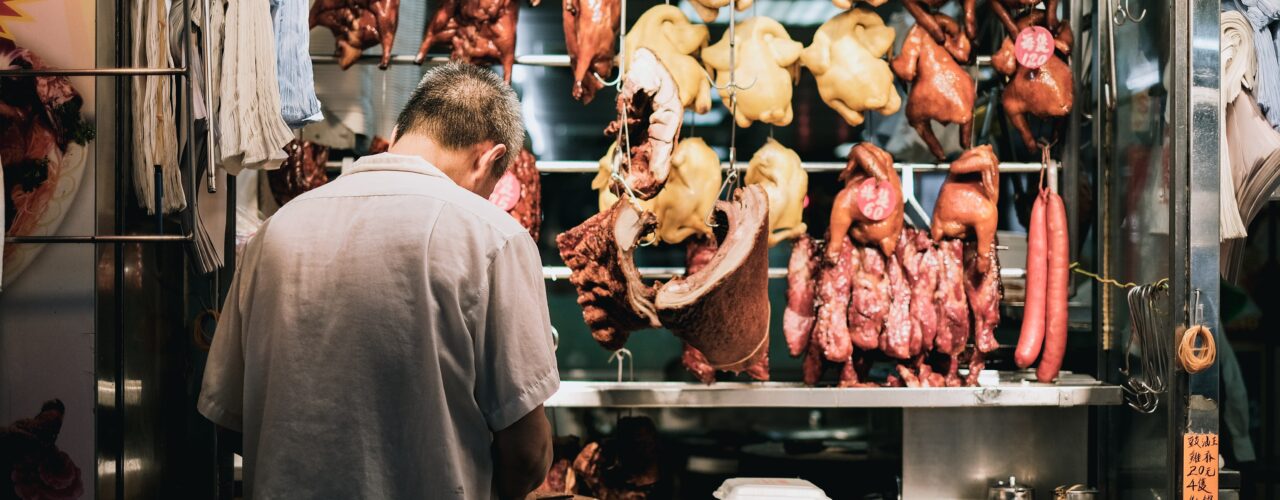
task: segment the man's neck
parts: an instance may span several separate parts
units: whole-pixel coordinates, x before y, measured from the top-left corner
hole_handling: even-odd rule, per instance
[[[430,139],[420,135],[415,134],[401,137],[389,147],[388,152],[395,154],[420,157],[431,164],[457,183],[462,184],[461,180],[467,175],[467,158],[465,152],[447,149],[440,146]]]

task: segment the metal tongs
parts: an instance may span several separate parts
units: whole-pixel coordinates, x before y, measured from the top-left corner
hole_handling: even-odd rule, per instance
[[[1126,402],[1130,407],[1140,412],[1149,414],[1155,412],[1159,404],[1159,395],[1165,392],[1167,388],[1165,377],[1172,363],[1173,346],[1171,338],[1163,323],[1165,307],[1169,298],[1167,280],[1161,280],[1155,283],[1137,286],[1129,290],[1127,298],[1129,306],[1132,329],[1125,355],[1125,366],[1121,372],[1128,377],[1122,386]],[[1136,374],[1131,370],[1130,355],[1136,351],[1139,359],[1140,371]]]

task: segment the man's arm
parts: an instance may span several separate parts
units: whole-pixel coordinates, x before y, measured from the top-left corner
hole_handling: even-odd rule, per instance
[[[542,405],[539,406],[510,426],[494,433],[493,450],[495,481],[500,498],[522,498],[535,489],[544,481],[552,460],[552,445],[551,426],[547,419]]]

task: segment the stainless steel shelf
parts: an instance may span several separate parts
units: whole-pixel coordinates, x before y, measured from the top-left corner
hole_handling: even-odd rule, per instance
[[[1020,381],[1025,377],[1035,378],[1030,372],[998,373],[999,381],[988,386],[960,388],[859,388],[807,387],[799,383],[766,382],[760,383],[718,383],[711,385],[676,382],[600,382],[566,381],[561,383],[560,390],[544,404],[548,407],[575,408],[956,408],[979,407],[1062,407],[1118,405],[1124,402],[1120,386],[1104,385],[1086,375],[1064,374],[1056,385]]]
[[[668,279],[684,275],[685,267],[637,267],[642,278],[653,279]],[[543,273],[544,279],[553,280],[568,279],[571,273],[570,268],[563,266],[543,266]],[[1020,279],[1025,278],[1025,270],[1017,268],[1000,268],[1001,279]],[[787,278],[787,268],[781,267],[770,267],[768,271],[769,278],[774,279]]]
[[[596,161],[546,161],[538,160],[537,164],[538,170],[543,173],[597,173],[600,164]],[[895,168],[900,171],[908,167],[917,173],[930,172],[945,172],[949,169],[950,165],[946,163],[894,163]],[[1036,173],[1041,169],[1041,163],[1003,162],[1000,165],[1000,173]],[[801,164],[807,172],[840,172],[846,167],[846,162],[805,162]],[[738,170],[746,170],[748,162],[742,161],[735,165]],[[722,163],[722,169],[728,170],[729,166],[727,162]]]
[[[532,66],[555,67],[570,67],[569,56],[565,54],[552,54],[538,55],[531,55],[516,56],[515,64]],[[329,54],[311,54],[313,63],[320,64],[337,64],[338,60],[336,56]],[[390,58],[390,65],[410,65],[415,64],[413,55],[395,55]],[[381,56],[377,54],[366,54],[359,57],[358,63],[375,64],[381,61]],[[449,56],[439,55],[429,55],[423,64],[439,64],[450,61]],[[991,56],[976,56],[974,64],[969,66],[991,66]]]

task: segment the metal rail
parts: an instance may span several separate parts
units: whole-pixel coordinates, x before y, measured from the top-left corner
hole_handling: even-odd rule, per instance
[[[537,167],[540,173],[597,173],[599,169],[599,163],[595,161],[537,161]],[[945,172],[949,170],[949,164],[921,163],[894,163],[895,169],[902,170],[908,167],[916,173]],[[1041,163],[1025,162],[1002,162],[1000,166],[1000,173],[1037,173],[1041,168]],[[802,166],[808,172],[841,172],[846,166],[845,162],[803,162]],[[325,164],[328,169],[341,169],[343,161],[330,161]],[[747,166],[740,164],[736,167],[740,170],[746,170]],[[728,162],[723,162],[722,169],[728,169]]]
[[[194,235],[124,235],[122,236],[32,236],[6,237],[5,242],[11,244],[103,244],[126,243],[155,243],[186,242],[193,241]]]
[[[685,267],[638,267],[637,270],[642,278],[655,279],[668,279],[685,275]],[[560,266],[543,266],[543,273],[544,279],[555,281],[569,278],[572,272],[568,267]],[[1025,269],[1004,267],[1000,269],[1000,279],[1024,279],[1026,274]],[[787,268],[781,267],[769,267],[768,272],[769,279],[779,279],[787,277]]]
[[[516,55],[515,64],[529,66],[556,67],[570,67],[570,58],[568,54]],[[337,65],[339,61],[335,55],[325,54],[311,54],[313,64]],[[390,58],[389,65],[415,65],[415,55],[395,55]],[[426,57],[423,64],[441,64],[449,61],[451,57],[440,55]],[[380,62],[382,56],[375,54],[365,54],[358,57],[357,62],[374,63]],[[982,67],[991,65],[991,56],[977,56],[974,63],[967,66]]]
[[[187,68],[96,68],[62,69],[51,68],[47,69],[10,69],[0,70],[0,77],[26,77],[49,76],[178,76],[187,74]]]

